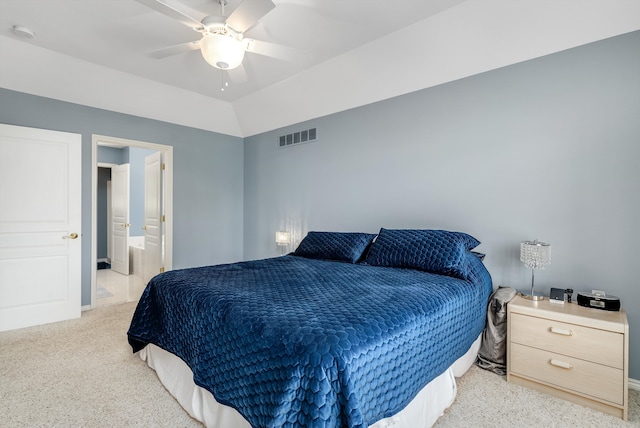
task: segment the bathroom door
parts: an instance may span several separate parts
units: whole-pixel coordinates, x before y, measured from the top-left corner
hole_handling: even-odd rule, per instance
[[[144,267],[143,280],[146,283],[154,276],[161,272],[163,252],[163,226],[162,218],[163,204],[162,197],[163,193],[162,178],[162,152],[157,152],[145,158],[145,180],[144,237]]]
[[[111,187],[112,193],[111,209],[112,213],[111,217],[112,225],[111,231],[112,235],[112,248],[111,269],[114,271],[124,275],[129,275],[129,251],[128,247],[129,227],[129,207],[130,203],[129,188],[130,175],[129,163],[112,167]]]

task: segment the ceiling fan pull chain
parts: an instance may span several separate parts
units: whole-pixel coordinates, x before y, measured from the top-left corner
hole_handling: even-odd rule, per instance
[[[225,79],[225,70],[221,70],[221,91],[224,92],[226,87],[230,86],[229,85],[228,79]]]

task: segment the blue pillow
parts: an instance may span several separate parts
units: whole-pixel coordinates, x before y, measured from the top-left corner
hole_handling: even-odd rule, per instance
[[[372,245],[365,261],[369,265],[379,266],[396,267],[417,269],[464,279],[468,279],[471,267],[468,258],[476,256],[469,251],[481,243],[468,234],[441,230],[391,230],[382,228],[376,240]]]
[[[293,254],[299,256],[316,259],[322,259],[344,261],[355,263],[359,261],[376,235],[365,233],[318,232],[311,231],[307,234]]]

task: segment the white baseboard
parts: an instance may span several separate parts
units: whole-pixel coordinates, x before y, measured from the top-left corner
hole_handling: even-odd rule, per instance
[[[81,312],[86,311],[91,309],[91,305],[84,305],[86,306],[81,306]]]

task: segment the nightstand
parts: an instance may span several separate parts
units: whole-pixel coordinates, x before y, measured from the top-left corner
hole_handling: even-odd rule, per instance
[[[507,354],[507,381],[529,387],[628,420],[628,323],[625,311],[613,312],[583,307],[574,303],[556,304],[547,299],[540,301],[530,301],[517,296],[507,304],[508,327]]]

